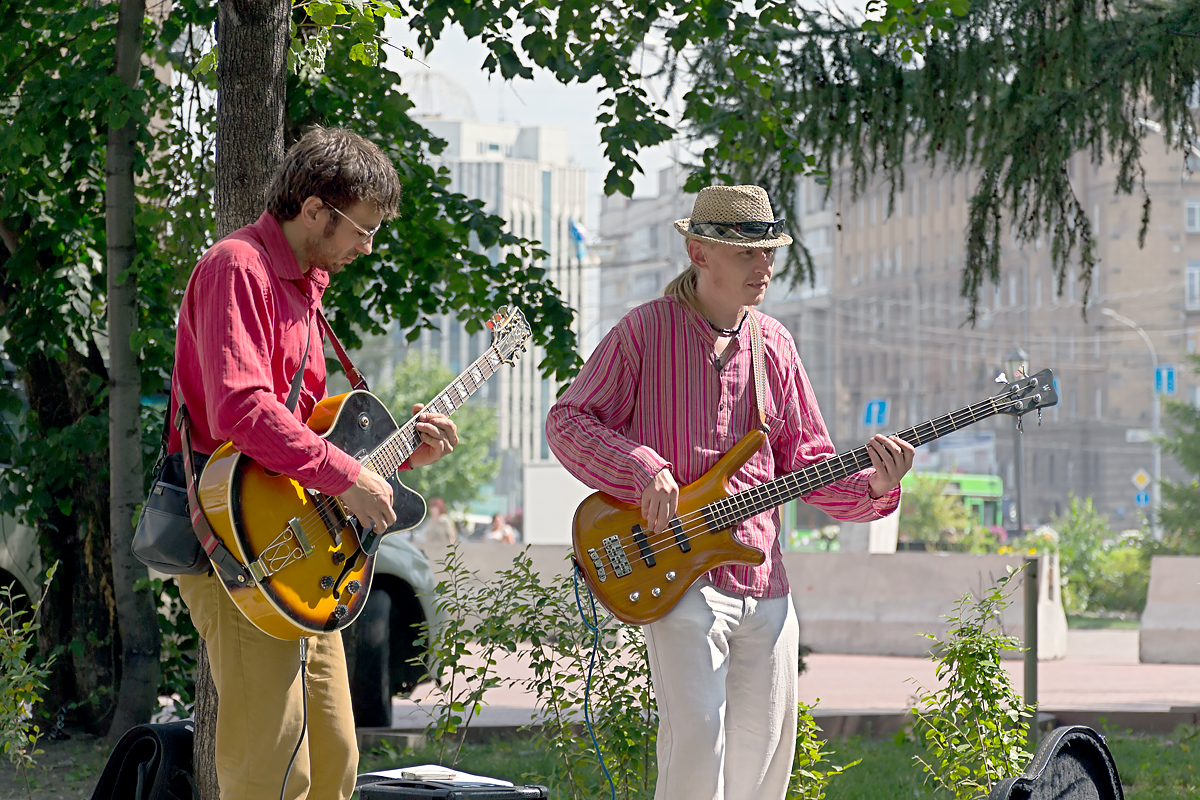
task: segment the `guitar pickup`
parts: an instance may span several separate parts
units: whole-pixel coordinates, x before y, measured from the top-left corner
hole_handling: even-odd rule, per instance
[[[602,582],[606,581],[607,575],[601,556],[595,548],[589,548],[587,552],[594,566],[598,580]]]
[[[639,524],[632,527],[633,538],[638,545],[643,559],[647,567],[652,567],[656,565],[656,560],[651,549],[644,529]]]
[[[681,521],[677,516],[671,521],[670,528],[674,535],[675,541],[678,545],[681,551],[686,553],[690,551],[691,547],[686,534],[683,529]]]
[[[306,534],[298,517],[293,517],[288,521],[288,525],[300,546],[303,556],[308,558],[315,549]]]

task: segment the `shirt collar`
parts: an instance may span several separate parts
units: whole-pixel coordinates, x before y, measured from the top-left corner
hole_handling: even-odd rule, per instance
[[[307,273],[302,271],[293,250],[276,218],[269,212],[264,212],[251,227],[262,243],[268,255],[268,261],[276,275],[282,280],[297,281],[307,278],[314,288],[321,292],[329,285],[329,274],[323,270],[309,269]]]

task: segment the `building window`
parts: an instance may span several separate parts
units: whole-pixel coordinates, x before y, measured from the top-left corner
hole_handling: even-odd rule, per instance
[[[1189,233],[1200,233],[1200,199],[1187,199],[1185,206],[1185,230]]]
[[[1189,260],[1186,266],[1185,309],[1191,311],[1200,310],[1200,260]]]

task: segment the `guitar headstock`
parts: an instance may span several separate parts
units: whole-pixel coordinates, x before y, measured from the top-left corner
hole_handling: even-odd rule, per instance
[[[1059,401],[1052,370],[1047,368],[1031,376],[1019,378],[1009,382],[1001,392],[995,396],[998,413],[1007,414],[1019,417],[1029,412],[1056,405]],[[1002,380],[1003,376],[996,381]]]
[[[486,323],[493,332],[493,345],[503,363],[514,365],[518,354],[524,351],[531,336],[531,330],[520,309],[515,307],[501,306]]]

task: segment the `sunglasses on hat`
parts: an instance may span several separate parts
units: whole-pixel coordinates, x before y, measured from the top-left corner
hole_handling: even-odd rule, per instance
[[[710,221],[706,222],[690,221],[689,232],[696,235],[727,239],[732,238],[737,238],[749,241],[755,241],[777,237],[783,230],[784,216],[772,221],[747,221],[732,223]]]

